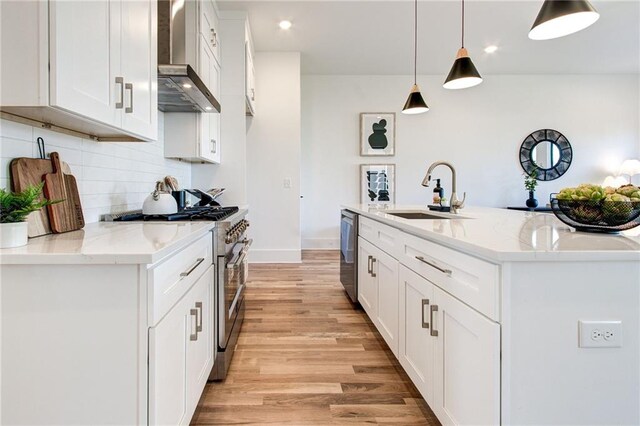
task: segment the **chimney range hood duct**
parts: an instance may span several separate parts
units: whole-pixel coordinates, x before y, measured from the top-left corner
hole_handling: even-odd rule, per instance
[[[187,16],[193,14],[195,18],[195,10],[185,10],[189,7],[194,7],[195,2],[188,2],[184,0],[158,0],[158,110],[165,112],[179,112],[212,113],[221,111],[220,104],[186,59],[187,42],[188,32],[196,30],[194,28],[187,29]],[[195,19],[190,21],[195,25]]]

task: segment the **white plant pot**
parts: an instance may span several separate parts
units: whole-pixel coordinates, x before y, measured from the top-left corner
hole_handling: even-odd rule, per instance
[[[26,222],[8,223],[0,223],[0,248],[10,248],[23,246],[27,244],[28,238],[28,223]]]

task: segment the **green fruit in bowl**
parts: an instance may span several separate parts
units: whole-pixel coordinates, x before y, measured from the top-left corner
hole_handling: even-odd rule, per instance
[[[631,184],[630,184],[619,187],[616,191],[616,193],[619,194],[629,197],[635,197],[637,198],[636,194],[640,193],[640,188],[637,187]]]
[[[603,203],[602,208],[604,219],[609,225],[620,225],[629,221],[633,209],[630,197],[618,193],[607,196]]]

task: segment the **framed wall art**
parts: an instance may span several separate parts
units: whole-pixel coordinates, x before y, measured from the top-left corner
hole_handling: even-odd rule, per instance
[[[361,204],[395,204],[395,164],[363,164],[360,166]]]
[[[391,156],[395,155],[395,113],[360,113],[360,156]]]

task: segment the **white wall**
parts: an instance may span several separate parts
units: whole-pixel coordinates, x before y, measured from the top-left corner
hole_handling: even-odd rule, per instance
[[[0,186],[7,189],[10,184],[9,163],[14,157],[38,157],[38,150],[35,140],[41,136],[45,141],[47,153],[58,151],[62,160],[67,162],[78,182],[81,199],[86,222],[97,222],[102,214],[127,210],[140,209],[145,198],[154,188],[155,182],[167,175],[174,175],[183,187],[191,187],[191,168],[190,164],[164,158],[163,123],[163,114],[159,112],[159,141],[151,143],[119,143],[97,142],[70,136],[5,120],[0,120]]]
[[[301,131],[300,54],[296,52],[258,52],[255,58],[256,80],[256,115],[251,121],[247,138],[247,192],[250,209],[251,233],[254,243],[250,255],[252,262],[300,262],[301,231],[300,226],[300,165]],[[290,188],[285,187],[286,179],[290,180]]]
[[[550,192],[584,182],[600,183],[609,172],[607,168],[618,164],[625,158],[640,156],[639,80],[637,75],[486,76],[483,85],[463,91],[448,91],[442,88],[441,76],[420,76],[418,80],[431,110],[423,115],[407,116],[400,113],[413,80],[407,76],[335,76],[305,75],[302,79],[302,226],[303,248],[338,248],[339,204],[359,202],[359,164],[380,162],[396,164],[396,199],[397,203],[426,205],[432,197],[432,188],[422,188],[420,183],[429,164],[437,160],[449,160],[457,167],[459,196],[466,190],[468,205],[495,206],[522,205],[527,197],[518,156],[519,146],[526,135],[537,129],[552,128],[561,131],[570,141],[574,150],[574,162],[566,174],[558,180],[540,184],[536,194],[542,205],[546,203]],[[397,112],[396,157],[359,157],[359,112]],[[435,170],[434,178],[442,178],[447,196],[452,192],[448,169]]]

